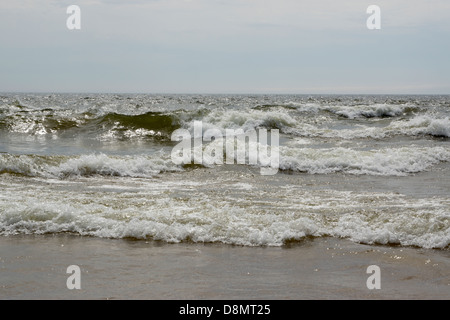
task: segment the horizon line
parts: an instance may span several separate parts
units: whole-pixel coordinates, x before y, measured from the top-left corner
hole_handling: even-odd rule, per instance
[[[403,95],[412,96],[429,95],[427,96],[436,95],[450,95],[450,93],[313,93],[315,92],[307,93],[302,93],[270,92],[266,93],[258,92],[240,92],[242,93],[234,92],[163,92],[140,92],[100,91],[0,91],[0,94],[110,94],[133,95],[141,94],[146,95],[396,95],[400,96]]]

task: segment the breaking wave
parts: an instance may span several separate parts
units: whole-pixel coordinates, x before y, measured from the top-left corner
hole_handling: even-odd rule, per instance
[[[18,196],[14,189],[4,191],[0,196],[0,235],[70,233],[107,238],[125,238],[158,240],[174,243],[185,241],[200,242],[212,242],[250,246],[281,246],[288,242],[299,241],[307,237],[328,237],[347,238],[356,242],[371,244],[397,244],[427,248],[447,248],[450,242],[450,217],[448,211],[448,203],[441,199],[408,199],[403,196],[389,193],[378,193],[363,194],[325,190],[320,193],[280,188],[271,190],[267,194],[261,189],[256,200],[248,196],[241,199],[229,198],[229,193],[211,190],[207,193],[195,194],[190,192],[189,197],[171,194],[171,183],[165,185],[149,185],[138,192],[129,193],[124,185],[119,193],[109,186],[104,187],[109,191],[76,193],[56,186],[50,190],[46,187],[30,186],[31,190]],[[283,198],[283,205],[272,202],[273,198]]]
[[[283,147],[280,150],[280,170],[303,172],[311,174],[327,174],[340,172],[359,175],[403,176],[414,173],[422,172],[437,164],[450,161],[450,149],[442,147],[431,147],[409,146],[410,147],[392,148],[386,148],[378,150],[358,150],[340,147],[338,148],[322,149],[306,148],[298,149]]]
[[[96,154],[76,156],[49,156],[0,154],[0,174],[8,173],[30,177],[34,177],[55,178],[59,179],[73,177],[84,177],[97,175],[104,176],[110,176],[144,178],[149,178],[166,171],[179,171],[181,169],[173,164],[168,156],[161,153],[157,156],[113,156],[102,154]]]

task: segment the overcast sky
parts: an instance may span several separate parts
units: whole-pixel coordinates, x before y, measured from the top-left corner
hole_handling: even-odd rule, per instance
[[[106,0],[0,0],[0,92],[106,92],[129,93],[326,93],[409,94],[413,93],[450,94],[450,0],[352,0],[346,1],[330,0]],[[381,30],[370,30],[366,27],[367,7],[373,3],[381,8]],[[81,8],[81,30],[70,30],[66,27],[67,7],[74,4]]]

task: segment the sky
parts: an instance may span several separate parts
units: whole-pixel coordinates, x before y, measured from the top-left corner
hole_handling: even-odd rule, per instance
[[[259,94],[450,94],[450,0],[317,0],[313,1],[289,0],[44,0],[0,0],[0,92],[179,93],[214,94],[240,93]],[[370,16],[366,11],[370,5],[379,5],[381,12],[381,30],[370,30],[365,23]],[[81,30],[70,30],[65,23],[70,16],[66,11],[70,5],[78,5],[81,11]]]

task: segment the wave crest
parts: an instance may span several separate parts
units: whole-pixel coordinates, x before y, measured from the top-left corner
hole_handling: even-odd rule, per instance
[[[281,147],[280,164],[280,170],[289,171],[305,172],[311,174],[327,174],[341,172],[358,175],[365,174],[370,175],[393,176],[404,176],[413,173],[422,172],[439,163],[450,161],[450,149],[441,147],[426,147],[410,146],[412,147],[393,148],[389,148],[378,150],[357,150],[345,148],[315,149],[303,148],[305,149],[297,149]]]
[[[160,153],[159,155],[151,157],[147,156],[110,156],[103,154],[98,154],[84,155],[72,157],[64,156],[11,155],[7,154],[0,155],[0,174],[5,173],[20,175],[30,177],[38,177],[62,179],[72,177],[85,177],[97,175],[142,178],[149,178],[166,171],[177,171],[182,169],[173,164],[167,155]]]

